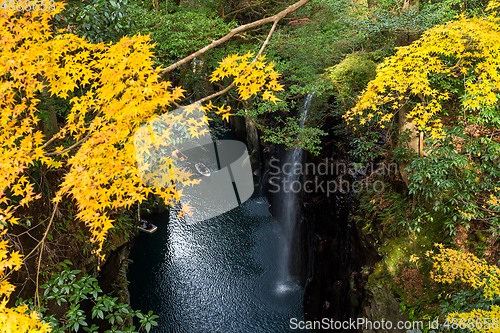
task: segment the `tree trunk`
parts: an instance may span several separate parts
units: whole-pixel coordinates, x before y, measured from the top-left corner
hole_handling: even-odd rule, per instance
[[[411,131],[411,135],[405,144],[398,144],[398,148],[404,146],[408,149],[412,150],[421,155],[421,151],[423,147],[423,137],[420,136],[414,123],[406,117],[409,111],[408,106],[404,105],[399,111],[398,119],[399,135],[401,136],[405,131],[409,130]],[[396,35],[396,44],[398,47],[407,46],[419,37],[410,32],[398,32]],[[399,163],[399,167],[402,178],[407,186],[409,185],[408,172],[404,169],[410,165],[410,161],[404,161]],[[403,7],[403,12],[419,5],[419,0],[404,0]]]
[[[396,33],[396,44],[399,48],[401,46],[405,46],[409,45],[418,38],[418,34],[416,32],[408,31],[400,31]],[[419,6],[419,0],[404,0],[402,10],[403,12]]]
[[[410,10],[409,9],[419,5],[419,0],[404,0],[403,5],[402,11]]]
[[[405,143],[398,143],[398,149],[404,146],[408,149],[420,154],[421,148],[420,150],[421,143],[420,136],[415,125],[412,121],[407,118],[407,112],[409,111],[407,106],[403,106],[399,112],[398,119],[399,135],[402,136],[407,130],[411,130],[411,135]],[[403,180],[407,186],[409,185],[408,172],[404,169],[410,165],[410,161],[399,161],[399,168],[401,176]]]
[[[41,125],[42,123],[42,131],[44,135],[47,140],[51,138],[55,134],[59,132],[59,128],[57,120],[57,112],[54,106],[50,105],[52,106],[49,106],[49,112],[47,118],[43,119],[42,120]],[[45,97],[49,97],[49,92],[47,86],[45,86],[40,94]]]

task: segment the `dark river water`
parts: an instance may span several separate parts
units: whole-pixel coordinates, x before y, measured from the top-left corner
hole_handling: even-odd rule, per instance
[[[297,332],[289,327],[292,317],[303,321],[302,298],[303,289],[294,281],[280,281],[280,262],[285,244],[282,228],[269,214],[267,200],[255,193],[251,198],[235,209],[210,219],[189,225],[173,216],[165,216],[150,220],[159,227],[157,232],[151,235],[141,233],[136,240],[130,256],[133,262],[129,267],[131,305],[134,310],[140,309],[145,313],[151,310],[158,315],[158,326],[152,332],[179,333],[197,333],[220,332],[227,333],[246,332]]]

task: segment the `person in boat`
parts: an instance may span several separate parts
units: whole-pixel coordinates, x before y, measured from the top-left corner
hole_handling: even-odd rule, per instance
[[[210,175],[210,169],[202,163],[200,162],[195,165],[195,166],[198,172],[203,175],[208,176]]]
[[[146,229],[149,230],[153,229],[153,227],[152,223],[148,222],[146,226]]]

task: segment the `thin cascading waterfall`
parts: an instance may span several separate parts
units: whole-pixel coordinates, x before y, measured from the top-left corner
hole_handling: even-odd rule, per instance
[[[303,160],[303,150],[299,148],[295,148],[286,152],[281,168],[280,191],[277,193],[276,202],[278,206],[275,217],[282,227],[284,238],[284,244],[280,262],[277,290],[277,292],[282,293],[294,289],[298,287],[298,283],[291,273],[292,258],[294,255],[294,243],[296,226],[300,217],[300,202],[302,195],[301,173]],[[303,107],[300,113],[299,126],[301,129],[307,117],[313,94],[307,94]]]

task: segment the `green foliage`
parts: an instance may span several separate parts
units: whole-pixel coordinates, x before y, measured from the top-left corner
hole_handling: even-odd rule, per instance
[[[306,150],[315,155],[319,154],[321,141],[321,137],[328,134],[318,128],[312,127],[306,127],[300,128],[296,118],[290,117],[286,117],[283,121],[281,117],[276,117],[277,120],[283,123],[283,128],[263,128],[264,136],[263,140],[266,142],[271,142],[281,144],[283,144],[289,148],[300,148]]]
[[[484,10],[488,4],[489,0],[437,0],[432,2],[439,6],[444,6],[446,11],[452,12],[456,12],[463,13],[469,15],[479,15],[484,14]]]
[[[240,24],[245,24],[262,18],[266,16],[271,16],[282,10],[288,6],[296,2],[295,0],[282,0],[278,1],[268,0],[264,1],[260,0],[199,0],[191,2],[185,2],[185,6],[190,6],[190,9],[214,13],[226,20],[238,20]]]
[[[380,131],[373,130],[370,128],[366,128],[365,135],[352,138],[351,142],[351,146],[350,155],[354,157],[360,163],[365,163],[373,160],[377,157],[383,153],[381,141],[381,135]]]
[[[165,63],[169,64],[171,60],[184,57],[201,48],[209,44],[211,40],[216,40],[228,33],[231,29],[237,26],[236,22],[225,23],[223,19],[208,13],[193,11],[187,9],[172,13],[166,13],[163,11],[151,11],[139,6],[135,5],[130,7],[129,13],[130,19],[137,24],[134,28],[132,34],[139,32],[143,34],[151,34],[151,39],[156,42],[155,52],[161,63]]]
[[[121,303],[117,304],[118,297],[113,297],[103,294],[96,279],[86,274],[80,277],[81,270],[70,270],[67,266],[61,273],[53,275],[48,283],[40,287],[45,290],[43,296],[41,297],[42,307],[39,311],[42,316],[42,320],[50,323],[53,333],[60,333],[79,332],[80,328],[87,332],[100,332],[100,326],[93,324],[89,328],[89,319],[100,319],[110,323],[113,329],[105,331],[105,333],[130,332],[135,332],[135,327],[126,327],[126,322],[135,316],[139,318],[140,322],[139,332],[144,329],[149,332],[153,326],[158,326],[155,320],[159,316],[153,315],[152,310],[146,315],[139,311],[133,311],[127,304]],[[60,317],[56,317],[47,307],[50,302],[54,302],[59,306],[66,304],[67,312]],[[92,304],[92,309],[89,315],[85,313],[81,307],[84,301],[90,301]],[[32,299],[25,301],[19,299],[16,304],[28,304],[30,308],[35,309],[35,307]]]
[[[346,57],[343,61],[336,65],[327,69],[328,74],[338,98],[346,108],[352,106],[356,93],[359,93],[366,85],[369,81],[376,77],[376,63],[370,58],[370,54],[363,52],[356,52],[346,56]]]
[[[64,28],[69,28],[70,31],[93,42],[102,42],[117,41],[122,37],[128,33],[133,26],[133,21],[127,16],[128,0],[89,0],[85,1],[69,1],[64,12],[55,16],[57,20],[57,26]]]
[[[446,5],[426,2],[422,4],[421,8],[415,7],[403,11],[401,7],[388,5],[376,7],[369,18],[368,16],[363,23],[368,24],[368,30],[374,33],[390,33],[403,32],[417,34],[422,32],[430,28],[435,25],[444,23],[454,18],[457,12]],[[399,6],[403,2],[398,2]]]
[[[464,14],[469,16],[476,15],[483,15],[489,0],[440,0],[420,1],[418,7],[411,8],[403,12],[403,1],[391,0],[374,0],[374,17],[376,17],[382,29],[393,31],[423,31],[437,24],[441,24],[452,19],[459,14]]]
[[[416,195],[427,202],[429,211],[437,215],[446,216],[445,225],[450,232],[454,234],[455,227],[459,224],[469,225],[471,220],[480,220],[488,223],[491,227],[493,234],[500,234],[500,216],[494,207],[488,208],[489,193],[494,193],[500,179],[500,169],[497,161],[500,156],[500,145],[496,142],[487,137],[477,138],[465,134],[465,130],[461,125],[448,130],[449,136],[432,144],[427,150],[429,156],[415,158],[409,167],[413,173],[410,177],[411,181],[409,188],[410,194]],[[456,141],[462,141],[461,151],[456,149]]]
[[[136,312],[137,317],[140,319],[141,329],[143,326],[147,333],[148,332],[150,331],[153,326],[157,326],[157,322],[153,320],[159,317],[158,316],[153,314],[153,311],[150,310],[147,315],[142,314],[141,312]]]
[[[304,18],[309,19],[298,23],[287,24],[274,34],[268,49],[268,57],[276,63],[277,70],[285,76],[289,83],[290,92],[295,95],[316,91],[318,95],[329,88],[326,80],[319,80],[319,75],[323,73],[325,68],[333,66],[344,58],[346,54],[361,47],[367,40],[366,30],[361,26],[356,26],[356,21],[361,18],[362,12],[351,1],[343,0],[341,1],[313,1],[294,15],[293,19]]]
[[[499,144],[488,137],[475,137],[468,134],[462,124],[455,127],[447,128],[447,136],[442,139],[427,139],[426,155],[420,157],[412,150],[402,147],[392,151],[395,162],[412,161],[408,167],[410,183],[408,187],[408,195],[403,196],[398,195],[390,199],[390,207],[396,207],[401,204],[408,207],[413,200],[418,200],[418,205],[412,204],[413,209],[407,211],[401,221],[402,230],[420,229],[429,221],[447,231],[448,235],[455,235],[457,226],[463,225],[468,229],[471,221],[481,221],[490,227],[490,232],[496,235],[500,233],[500,216],[498,207],[490,203],[490,194],[498,193],[498,183],[500,179],[500,169],[497,162],[500,157],[500,149]],[[362,155],[371,148],[374,149],[381,146],[375,143],[375,139],[366,135],[352,140],[355,148],[352,153],[359,158],[364,156],[366,161],[370,155]],[[391,209],[386,209],[384,215],[398,217]],[[411,226],[402,222],[411,220]],[[456,145],[457,141],[461,143],[459,150]],[[358,147],[365,147],[364,151]]]
[[[442,315],[445,317],[452,313],[459,312],[469,312],[475,309],[489,310],[492,304],[496,305],[500,305],[500,298],[496,294],[493,299],[485,298],[482,288],[466,290],[460,290],[456,293],[446,294],[441,303],[440,306],[442,309]]]
[[[250,117],[255,121],[257,126],[262,132],[262,140],[266,142],[270,142],[284,145],[288,148],[300,148],[308,151],[315,155],[319,154],[321,141],[321,137],[328,134],[310,122],[312,116],[310,111],[302,127],[298,124],[300,119],[286,115],[295,108],[300,108],[300,104],[292,100],[288,101],[280,101],[276,103],[255,101],[253,104],[254,108],[242,110],[235,115]],[[259,120],[260,116],[272,113],[275,124],[274,126]],[[282,99],[284,95],[290,95],[285,93],[278,96]],[[314,95],[312,99],[314,102]]]
[[[112,236],[116,235],[123,238],[122,239],[123,242],[127,242],[131,240],[137,230],[137,226],[135,218],[130,216],[126,214],[117,214],[116,219],[116,223],[114,227],[110,231],[110,235]],[[84,235],[74,235],[78,238]],[[115,250],[113,248],[109,250]],[[110,243],[115,243],[113,242],[107,242]]]

